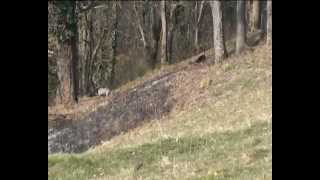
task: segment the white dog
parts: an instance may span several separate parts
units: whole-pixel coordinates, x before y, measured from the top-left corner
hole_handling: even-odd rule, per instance
[[[101,96],[108,96],[110,94],[110,90],[107,88],[102,88],[98,89],[98,95]]]

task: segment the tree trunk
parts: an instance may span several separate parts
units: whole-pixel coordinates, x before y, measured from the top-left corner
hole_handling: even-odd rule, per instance
[[[246,5],[244,0],[238,0],[237,3],[237,27],[236,44],[236,54],[239,54],[244,48],[246,44],[246,29],[245,10]]]
[[[254,0],[252,3],[252,26],[251,30],[252,30],[251,32],[258,30],[260,27],[260,1],[256,0]]]
[[[201,1],[199,7],[199,11],[196,17],[195,32],[195,47],[197,54],[199,51],[199,41],[198,43],[199,39],[198,40],[199,32],[199,26],[202,15],[204,3],[204,1]],[[196,3],[198,3],[197,1]],[[197,6],[196,7],[197,9]]]
[[[115,71],[116,62],[117,50],[117,44],[118,26],[118,17],[117,2],[114,2],[112,9],[114,10],[112,10],[114,13],[113,21],[112,38],[112,55],[111,68],[110,81],[110,85],[112,89],[114,87]]]
[[[270,45],[272,44],[272,1],[270,0],[267,3],[267,44]]]
[[[80,77],[79,84],[79,95],[82,96],[84,95],[83,81],[84,79],[83,73],[85,58],[84,59],[85,44],[83,40],[84,38],[84,31],[85,29],[83,27],[83,19],[79,19],[79,45],[78,43],[79,49],[79,73]]]
[[[83,71],[82,75],[83,81],[83,85],[82,85],[84,90],[83,94],[87,95],[92,96],[96,94],[96,89],[94,81],[94,71],[93,73],[94,67],[94,61],[98,58],[102,59],[99,57],[99,53],[102,53],[101,48],[106,36],[106,31],[102,28],[100,33],[101,35],[95,39],[94,37],[93,24],[93,19],[92,12],[88,11],[87,15],[84,17],[86,17],[83,37],[82,44],[84,44],[80,47],[85,46],[84,51],[80,54],[84,55],[82,57],[84,62],[83,63]]]
[[[89,11],[86,17],[87,33],[87,37],[86,39],[88,44],[87,45],[88,50],[86,56],[84,71],[84,82],[85,94],[88,95],[92,95],[94,94],[93,89],[92,75],[93,61],[92,56],[94,47],[93,46],[94,42],[93,33],[92,13]]]
[[[167,52],[167,60],[169,64],[173,63],[172,54],[173,56],[173,40],[176,28],[176,24],[179,22],[176,22],[175,11],[178,6],[177,4],[172,4],[170,8],[168,24],[169,24],[167,36],[168,37]]]
[[[154,69],[156,66],[158,51],[158,44],[161,31],[159,31],[159,29],[161,22],[159,21],[158,23],[156,14],[154,11],[154,6],[150,3],[152,2],[146,2],[146,4],[144,4],[143,9],[138,10],[137,3],[139,2],[134,2],[134,6],[133,8],[136,20],[136,22],[138,25],[138,29],[140,33],[144,49],[143,54],[146,61],[146,62],[150,68]],[[150,12],[148,17],[142,15],[143,17],[138,13],[141,11],[145,11]]]
[[[151,35],[152,38],[151,39],[152,58],[153,56],[152,63],[154,69],[156,67],[157,59],[159,53],[159,49],[161,34],[161,17],[157,16],[156,10],[156,6],[153,6],[151,9],[152,15],[151,20],[152,18],[152,22],[153,21],[151,25],[152,26]]]
[[[88,27],[86,19],[87,13],[86,13],[84,14],[83,14],[79,21],[79,45],[79,72],[80,76],[79,87],[79,93],[81,96],[86,95],[86,87],[87,81],[86,83],[87,61],[90,59],[88,58],[90,55],[89,44]]]
[[[224,36],[223,29],[223,19],[222,14],[221,1],[216,0],[214,1],[210,1],[211,9],[212,13],[213,25],[213,32],[214,48],[215,58],[215,62],[220,63],[224,59],[227,54],[225,46]]]
[[[196,25],[195,30],[195,39],[194,44],[196,51],[197,54],[199,51],[199,44],[198,40],[199,42],[198,37],[199,29],[198,25]]]
[[[57,90],[57,94],[56,101],[57,104],[63,104],[68,105],[73,104],[75,103],[73,84],[72,76],[71,71],[72,57],[71,53],[72,53],[70,44],[65,43],[60,45],[60,48],[58,48],[57,67],[57,73],[59,81],[59,86]]]
[[[173,58],[172,60],[173,56],[173,41],[175,30],[175,29],[173,26],[169,31],[168,37],[169,35],[168,48],[168,61],[171,65],[173,62]]]
[[[160,6],[161,16],[162,33],[161,40],[161,54],[160,58],[161,60],[161,64],[166,64],[167,62],[167,31],[166,14],[166,12],[165,1],[163,0],[160,2],[161,8]]]
[[[251,31],[252,26],[253,28],[252,21],[253,23],[252,18],[252,1],[254,0],[247,0],[246,3],[246,11],[245,16],[246,20],[249,24],[248,25],[250,33]]]
[[[72,29],[74,34],[72,35],[70,40],[71,42],[72,60],[72,70],[71,68],[72,73],[73,85],[74,100],[77,104],[78,102],[79,84],[79,65],[78,67],[79,61],[78,42],[78,18],[76,10],[76,2],[73,3],[72,12],[72,18],[71,29]]]
[[[78,102],[79,90],[79,73],[78,60],[79,62],[78,50],[76,37],[72,37],[71,39],[71,43],[72,59],[72,71],[73,87],[74,99],[76,103]]]
[[[64,20],[64,26],[66,27],[66,31],[70,32],[71,35],[66,39],[60,41],[60,44],[58,48],[58,58],[57,65],[58,71],[57,73],[60,84],[58,92],[57,102],[67,105],[73,104],[78,102],[78,86],[79,82],[78,73],[78,59],[79,61],[77,42],[78,44],[78,32],[77,21],[76,2],[71,0],[70,4],[67,4],[67,8],[70,8],[69,14],[65,15]],[[66,17],[70,15],[70,21]]]

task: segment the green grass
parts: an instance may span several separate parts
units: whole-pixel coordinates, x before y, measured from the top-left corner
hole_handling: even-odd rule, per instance
[[[194,165],[194,169],[198,174],[202,174],[211,169],[216,169],[216,176],[223,178],[244,176],[249,178],[248,173],[260,174],[264,165],[261,161],[265,161],[264,158],[270,158],[270,149],[260,147],[268,144],[268,140],[271,136],[270,128],[270,124],[266,123],[258,123],[249,128],[234,132],[212,133],[203,137],[193,136],[185,137],[177,139],[171,138],[161,140],[154,143],[148,143],[131,148],[116,149],[109,152],[97,154],[69,155],[57,155],[49,156],[48,162],[49,170],[49,179],[88,179],[94,176],[105,175],[114,176],[124,168],[132,171],[131,173],[138,177],[147,177],[153,174],[155,178],[159,173],[165,171],[171,171],[177,161],[179,165],[185,161]],[[247,152],[252,160],[247,164],[241,161],[241,154]],[[160,164],[163,158],[167,158],[169,162],[165,165]],[[236,164],[245,166],[234,170]],[[142,164],[141,168],[136,171],[135,166]],[[222,165],[218,164],[223,161],[227,161]],[[253,168],[253,164],[260,165]],[[263,137],[267,135],[266,139]]]
[[[48,179],[127,179],[190,179],[194,180],[237,179],[249,180],[272,179],[272,70],[270,51],[266,51],[261,48],[256,52],[236,61],[229,61],[224,64],[228,70],[224,69],[211,68],[208,78],[214,81],[207,87],[208,95],[205,102],[196,104],[190,108],[161,119],[149,122],[138,128],[116,137],[109,141],[82,154],[57,154],[48,156]]]

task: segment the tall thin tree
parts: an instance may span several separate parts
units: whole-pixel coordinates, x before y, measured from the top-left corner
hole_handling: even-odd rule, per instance
[[[70,40],[71,42],[72,60],[72,67],[71,69],[72,73],[74,98],[75,102],[78,103],[79,89],[79,64],[79,60],[78,41],[78,13],[77,2],[73,2],[72,5],[71,20],[72,18],[71,25],[71,29],[73,33]]]
[[[267,44],[271,45],[272,43],[272,1],[270,0],[267,3]]]
[[[166,1],[164,0],[162,0],[160,5],[161,21],[162,28],[161,45],[161,54],[160,58],[161,60],[161,64],[166,64],[167,62],[167,30],[166,13]]]
[[[199,35],[199,28],[200,22],[203,12],[203,8],[205,1],[201,0],[203,1],[197,2],[196,3],[196,7],[195,5],[196,11],[195,9],[196,15],[196,20],[195,24],[196,22],[194,29],[195,27],[195,32],[194,37],[195,35],[194,43],[196,44],[194,44],[197,54],[199,51],[199,37],[198,39]],[[197,8],[199,5],[199,9],[197,12]]]
[[[157,66],[156,65],[159,47],[159,42],[161,35],[161,31],[160,27],[161,25],[161,21],[158,17],[156,11],[156,6],[157,4],[148,1],[144,2],[139,1],[135,1],[133,4],[133,11],[135,16],[134,17],[135,21],[132,21],[133,25],[138,27],[139,34],[140,34],[144,49],[144,56],[149,66],[153,69]],[[139,4],[141,5],[143,6],[139,6]]]
[[[260,27],[260,1],[256,0],[254,0],[252,3],[252,29],[250,30],[254,31],[258,30]]]
[[[214,1],[210,1],[211,11],[212,11],[213,29],[213,36],[214,46],[215,62],[220,63],[221,63],[227,54],[226,50],[225,43],[223,28],[223,22],[222,9],[221,2],[220,0],[216,0]]]
[[[245,12],[246,14],[245,7],[246,7],[245,0],[238,0],[237,3],[237,27],[236,44],[236,54],[238,54],[245,48],[246,44],[246,25]]]
[[[115,73],[116,60],[117,52],[117,48],[118,30],[118,19],[119,14],[118,5],[119,2],[113,2],[112,11],[114,12],[113,17],[112,41],[112,59],[111,66],[110,83],[111,87],[115,86],[114,85]]]

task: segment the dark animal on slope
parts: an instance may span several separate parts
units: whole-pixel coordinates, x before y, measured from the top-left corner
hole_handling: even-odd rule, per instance
[[[198,63],[202,63],[206,60],[206,56],[204,54],[200,56],[196,59],[196,61],[194,62]]]
[[[189,63],[190,64],[195,64],[204,63],[206,60],[206,56],[203,54],[201,55],[197,58]]]

